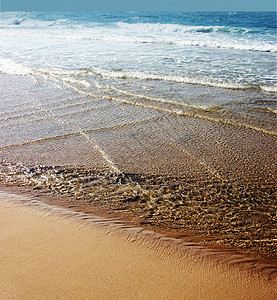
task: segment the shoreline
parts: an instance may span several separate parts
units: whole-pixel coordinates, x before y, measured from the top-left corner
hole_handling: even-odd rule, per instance
[[[57,87],[55,82],[40,78],[9,76],[3,75],[0,80],[5,102],[1,122],[3,137],[0,147],[0,184],[8,186],[20,186],[22,191],[34,191],[38,198],[51,199],[52,203],[95,215],[115,216],[134,225],[169,235],[184,235],[201,245],[221,250],[223,246],[228,250],[242,252],[258,261],[277,262],[276,199],[276,136],[241,126],[217,121],[192,115],[181,115],[159,110],[156,106],[142,105],[140,98],[128,103],[112,97],[83,94],[65,84],[63,89]]]
[[[65,13],[11,12],[4,15],[2,27],[4,51],[0,59],[0,299],[63,299],[214,300],[277,300],[277,138],[275,61],[276,51],[272,43],[276,35],[271,24],[275,23],[274,13],[227,13],[175,12]]]
[[[240,248],[232,246],[228,244],[217,244],[213,242],[218,237],[215,235],[205,236],[197,234],[194,230],[190,230],[184,231],[161,227],[156,224],[153,225],[141,222],[140,218],[133,215],[130,212],[114,210],[109,208],[93,206],[83,202],[73,201],[63,196],[52,194],[48,192],[34,191],[27,187],[11,186],[6,186],[0,185],[0,194],[4,194],[14,196],[17,200],[19,205],[30,207],[35,203],[35,207],[44,206],[45,209],[51,211],[51,207],[56,207],[62,210],[69,210],[73,215],[84,214],[86,219],[95,218],[103,218],[108,224],[110,219],[112,225],[117,225],[119,227],[114,230],[118,230],[126,228],[134,228],[135,230],[139,228],[143,231],[151,231],[155,236],[155,234],[164,236],[165,239],[169,239],[178,244],[183,243],[191,243],[197,245],[205,250],[214,254],[213,259],[221,261],[221,254],[232,257],[233,256],[242,260],[237,264],[246,270],[250,267],[248,271],[260,272],[265,265],[270,267],[263,274],[270,279],[274,279],[277,283],[277,259],[263,258],[254,252],[247,252]],[[19,197],[23,197],[26,201],[21,201]],[[243,262],[245,259],[245,265]],[[258,266],[263,266],[262,268]]]
[[[4,299],[18,299],[34,297],[59,297],[59,299],[85,299],[92,296],[104,299],[183,299],[249,299],[275,299],[276,293],[277,277],[272,275],[274,266],[263,264],[257,264],[244,256],[213,250],[193,242],[187,242],[123,223],[117,219],[92,216],[41,202],[39,197],[33,197],[21,194],[9,193],[0,191],[0,209],[1,221],[5,226],[1,226],[3,246],[1,251],[5,258],[1,263],[0,274],[2,274],[0,284],[2,288]]]
[[[186,236],[202,244],[206,244],[211,247],[244,253],[264,262],[277,262],[276,251],[276,239],[274,235],[274,219],[270,220],[268,212],[269,203],[260,202],[260,220],[257,216],[258,211],[253,211],[251,197],[249,204],[244,202],[227,200],[221,199],[209,202],[202,198],[205,194],[204,186],[208,185],[207,189],[211,188],[213,181],[210,183],[206,181],[201,185],[200,180],[192,181],[193,192],[201,196],[200,201],[190,201],[182,205],[178,205],[179,190],[174,191],[177,182],[189,182],[188,178],[172,177],[168,183],[164,176],[159,176],[158,180],[154,178],[146,187],[150,186],[150,190],[145,189],[143,183],[152,177],[137,175],[122,177],[118,175],[97,175],[94,170],[75,168],[71,169],[65,168],[40,166],[34,167],[25,167],[21,170],[9,168],[9,174],[2,173],[0,188],[21,194],[28,193],[41,197],[48,203],[80,211],[103,216],[115,216],[132,224],[172,236]],[[254,213],[257,222],[254,227],[245,225],[244,216],[248,218],[248,213],[243,213],[248,204],[250,209],[250,215]],[[171,197],[168,202],[160,201],[161,192]],[[172,187],[172,183],[174,188],[168,191],[160,190],[160,186]],[[41,172],[35,172],[35,168],[41,168]],[[220,219],[219,213],[224,215],[224,220]],[[180,221],[175,217],[183,214]],[[272,205],[271,212],[274,208],[274,201]],[[241,214],[240,219],[235,216]],[[60,182],[59,172],[62,176]],[[260,233],[268,227],[267,231]],[[267,219],[263,218],[266,213]],[[259,188],[255,187],[258,193]],[[134,192],[139,193],[134,196]],[[236,219],[233,223],[234,215]],[[158,181],[162,178],[163,182]]]

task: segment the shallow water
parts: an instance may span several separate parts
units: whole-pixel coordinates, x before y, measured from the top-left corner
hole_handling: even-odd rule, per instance
[[[276,258],[276,127],[276,80],[275,13],[241,13],[232,15],[228,13],[149,14],[145,13],[100,14],[23,13],[3,13],[1,21],[0,89],[1,93],[0,110],[0,152],[2,184],[22,185],[68,197],[72,201],[83,202],[128,213],[140,219],[141,223],[177,230],[193,230],[207,237],[216,233],[218,243],[227,243],[269,258]]]
[[[194,114],[180,115],[168,110],[126,103],[104,97],[92,97],[82,94],[67,87],[62,87],[51,80],[39,79],[35,81],[30,77],[2,76],[1,81],[4,98],[7,104],[1,120],[2,137],[0,150],[1,168],[1,183],[7,185],[21,185],[67,197],[70,201],[87,204],[130,214],[139,219],[141,223],[179,231],[192,230],[207,237],[217,234],[217,243],[227,243],[267,258],[276,259],[276,136],[274,132],[250,126],[243,126]]]

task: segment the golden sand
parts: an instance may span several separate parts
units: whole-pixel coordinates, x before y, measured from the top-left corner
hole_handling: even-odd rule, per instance
[[[1,299],[214,299],[252,299],[277,299],[276,280],[267,278],[261,273],[250,272],[242,269],[237,265],[232,267],[227,263],[220,263],[216,260],[210,259],[184,246],[182,251],[176,247],[163,245],[163,238],[144,239],[137,234],[139,230],[130,228],[125,231],[110,228],[104,219],[100,222],[88,222],[84,218],[72,217],[67,209],[40,205],[38,200],[30,199],[26,196],[0,191],[0,281]]]

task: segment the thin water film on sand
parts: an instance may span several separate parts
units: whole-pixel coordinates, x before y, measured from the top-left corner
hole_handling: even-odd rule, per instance
[[[243,120],[225,119],[220,112],[215,116],[193,107],[180,111],[179,103],[160,101],[136,96],[120,97],[112,90],[103,89],[102,94],[96,88],[93,95],[86,88],[80,90],[80,83],[70,83],[62,77],[49,80],[38,77],[34,80],[29,77],[5,76],[1,78],[4,101],[2,105],[1,121],[2,137],[0,148],[1,170],[1,183],[5,185],[18,185],[62,196],[75,204],[88,204],[99,208],[112,210],[135,219],[144,226],[150,225],[158,229],[166,229],[197,234],[205,241],[237,247],[265,258],[276,259],[276,134],[273,123],[268,119],[262,127],[258,122],[252,123]]]

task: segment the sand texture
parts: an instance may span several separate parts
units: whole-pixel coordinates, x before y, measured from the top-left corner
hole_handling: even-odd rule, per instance
[[[200,236],[204,242],[211,242],[217,245],[227,245],[262,258],[277,262],[277,197],[276,188],[277,166],[276,147],[277,143],[276,118],[268,119],[271,125],[267,126],[263,118],[254,123],[247,117],[238,113],[235,117],[220,110],[196,110],[174,102],[166,102],[130,95],[120,94],[112,90],[101,90],[94,86],[94,93],[69,84],[65,81],[54,81],[37,78],[1,75],[0,80],[1,99],[0,128],[1,132],[0,147],[0,184],[4,186],[19,186],[61,196],[76,206],[86,205],[94,208],[107,209],[133,219],[142,226],[150,226],[157,229],[187,232]],[[192,87],[188,87],[188,95]]]
[[[267,269],[267,273],[242,267],[243,259],[221,254],[222,263],[200,246],[181,243],[141,228],[118,226],[116,220],[110,220],[99,217],[95,217],[48,205],[28,196],[9,193],[0,191],[0,279],[1,299],[214,299],[247,299],[251,300],[260,299],[277,299],[276,278],[268,276],[272,270],[269,266],[261,266],[260,270]]]

